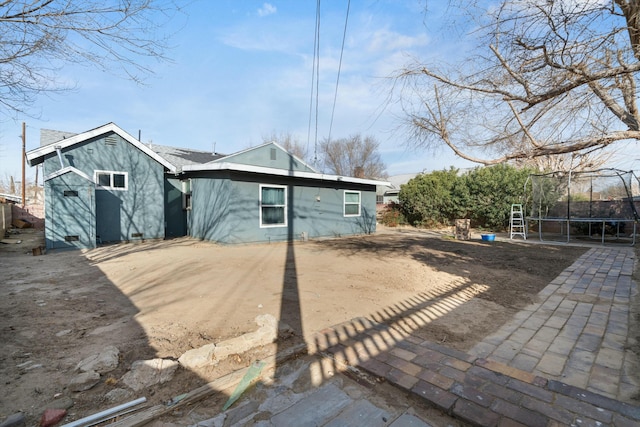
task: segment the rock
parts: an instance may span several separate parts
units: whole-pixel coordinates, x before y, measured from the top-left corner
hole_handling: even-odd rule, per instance
[[[122,377],[121,381],[133,390],[138,391],[153,385],[164,383],[170,381],[179,365],[177,361],[166,359],[153,359],[149,360],[138,360],[133,363],[130,370]]]
[[[100,373],[93,371],[88,372],[84,372],[79,374],[71,380],[68,387],[71,391],[76,392],[80,392],[88,390],[95,386],[100,380]]]
[[[73,331],[71,329],[67,329],[65,330],[59,331],[56,335],[57,337],[61,337],[67,335]]]
[[[276,328],[278,322],[274,316],[269,314],[264,314],[256,316],[255,320],[256,324],[260,327],[267,327]]]
[[[116,402],[123,401],[131,397],[132,393],[128,390],[120,388],[115,388],[107,393],[105,396],[108,401],[112,402]]]
[[[69,397],[68,396],[64,396],[57,399],[51,402],[46,405],[46,408],[55,409],[67,409],[67,410],[73,406],[74,405],[74,401]]]
[[[18,412],[8,417],[1,423],[0,422],[0,427],[21,427],[25,425],[25,417],[23,413],[22,412]]]
[[[46,409],[43,414],[40,421],[40,427],[48,427],[52,426],[56,424],[66,416],[67,412],[65,409]]]
[[[182,355],[178,360],[183,367],[190,369],[201,367],[216,363],[215,356],[214,354],[216,345],[212,343],[195,349],[189,350]]]
[[[107,346],[101,353],[90,356],[84,359],[76,365],[76,370],[84,372],[94,371],[103,374],[111,371],[118,367],[119,359],[119,350],[114,346]]]
[[[193,349],[186,352],[178,359],[182,366],[189,369],[200,368],[212,364],[216,364],[233,354],[241,354],[253,348],[269,344],[277,340],[279,332],[282,337],[292,334],[292,329],[284,323],[279,323],[275,317],[269,314],[263,314],[257,316],[255,320],[260,329],[216,344],[211,343],[196,349]]]

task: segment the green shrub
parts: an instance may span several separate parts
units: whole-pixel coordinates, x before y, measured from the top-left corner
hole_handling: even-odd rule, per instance
[[[524,185],[530,172],[530,169],[520,169],[507,165],[475,168],[462,176],[456,168],[419,175],[400,188],[399,199],[404,215],[409,223],[416,226],[429,226],[450,225],[458,218],[470,218],[473,225],[493,229],[502,229],[508,226],[511,204],[516,203],[523,203]]]

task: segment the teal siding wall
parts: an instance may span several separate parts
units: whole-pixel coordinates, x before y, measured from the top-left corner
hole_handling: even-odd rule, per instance
[[[281,169],[305,172],[315,172],[305,164],[298,160],[289,153],[281,149],[274,144],[269,144],[264,146],[255,148],[241,153],[231,155],[218,160],[216,162],[226,162]],[[272,149],[275,150],[272,154]]]
[[[124,190],[114,190],[95,189],[95,213],[96,239],[103,242],[110,241],[125,241],[143,238],[163,238],[165,226],[165,179],[163,166],[114,133],[109,133],[62,150],[63,166],[73,166],[86,174],[93,179],[95,170],[126,172],[128,176],[128,188]],[[57,153],[46,156],[44,163],[44,173],[46,177],[61,168]],[[46,203],[56,205],[57,193],[50,191]]]
[[[95,248],[95,191],[93,183],[74,173],[67,173],[45,182],[45,197],[47,201],[45,205],[45,244],[48,249],[81,248]]]
[[[193,237],[225,243],[239,243],[299,240],[304,232],[311,238],[344,236],[375,232],[375,186],[325,182],[326,187],[314,181],[297,179],[293,180],[264,176],[263,180],[257,179],[255,175],[236,173],[209,176],[192,177],[193,202],[191,216],[191,233]],[[287,189],[287,227],[260,227],[260,184],[286,185]],[[361,191],[361,215],[357,217],[345,217],[343,213],[345,190]]]

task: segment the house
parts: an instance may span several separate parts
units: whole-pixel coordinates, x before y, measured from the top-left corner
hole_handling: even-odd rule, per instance
[[[101,243],[186,236],[224,243],[268,242],[369,233],[375,231],[376,185],[385,184],[375,180],[322,174],[275,143],[268,143],[226,156],[214,153],[142,143],[113,123],[79,134],[43,132],[43,145],[27,153],[27,160],[31,166],[43,164],[45,193],[45,239],[48,248],[91,248]]]
[[[418,173],[409,173],[405,174],[395,175],[388,178],[388,182],[381,185],[379,184],[377,188],[377,197],[378,203],[386,205],[390,203],[399,203],[398,196],[401,186],[407,183],[412,179],[419,175]]]

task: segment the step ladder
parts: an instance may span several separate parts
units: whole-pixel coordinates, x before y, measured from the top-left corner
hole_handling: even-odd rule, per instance
[[[522,204],[511,204],[510,225],[510,239],[512,239],[516,236],[521,235],[526,241],[526,230]]]

